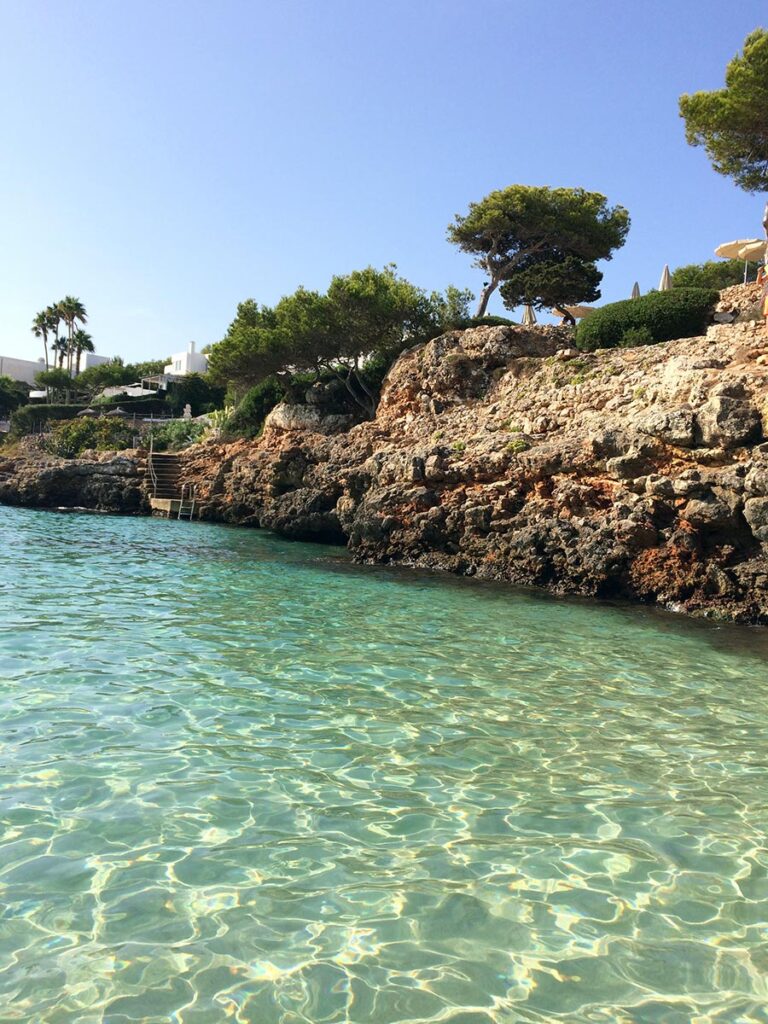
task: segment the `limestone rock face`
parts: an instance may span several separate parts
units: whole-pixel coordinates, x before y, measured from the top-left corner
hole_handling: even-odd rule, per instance
[[[66,460],[43,455],[32,448],[4,461],[0,448],[0,503],[50,508],[68,507],[117,512],[136,513],[149,511],[145,484],[146,464],[137,452],[111,453],[86,453],[82,459]]]
[[[353,424],[354,420],[352,416],[342,415],[333,415],[325,413],[314,405],[295,405],[280,403],[268,415],[264,425],[264,430],[289,431],[299,430],[324,434],[337,433],[347,429]]]
[[[388,374],[375,420],[345,427],[307,406],[276,409],[261,437],[251,442],[198,445],[184,452],[184,480],[196,483],[204,518],[267,527],[292,537],[346,543],[359,561],[401,563],[593,596],[620,596],[699,614],[768,624],[768,444],[762,442],[768,405],[768,336],[760,321],[713,325],[705,336],[661,345],[587,353],[574,352],[567,329],[500,327],[454,331],[403,354]],[[141,484],[130,473],[41,467],[14,471],[17,486],[0,490],[0,500],[54,501],[49,471],[62,474],[72,498],[80,492],[111,507],[123,493],[130,509],[140,502]]]

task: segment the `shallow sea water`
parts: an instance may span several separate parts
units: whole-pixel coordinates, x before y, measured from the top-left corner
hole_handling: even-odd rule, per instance
[[[287,543],[263,532],[151,520],[0,510],[0,1020],[40,1024],[218,1024],[229,1020],[254,1024],[572,1022],[663,1022],[768,1021],[768,637],[760,631],[682,620],[640,609],[575,602],[424,574],[354,567],[342,550]]]

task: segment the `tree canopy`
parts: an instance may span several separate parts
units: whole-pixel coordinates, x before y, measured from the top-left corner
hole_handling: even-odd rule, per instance
[[[744,278],[744,264],[743,260],[732,260],[708,261],[701,264],[692,264],[679,267],[674,270],[671,275],[672,288],[681,288],[688,287],[721,289],[734,285],[742,283]]]
[[[333,277],[326,294],[302,288],[280,300],[273,309],[249,300],[241,303],[224,339],[209,350],[209,371],[215,379],[229,384],[240,393],[274,375],[289,375],[296,372],[324,373],[342,381],[350,396],[369,416],[375,411],[376,398],[363,370],[372,358],[389,362],[406,347],[439,334],[443,326],[441,312],[460,312],[463,293],[456,289],[447,291],[439,304],[397,273],[393,264],[379,270],[372,267]]]
[[[569,255],[557,260],[533,259],[518,265],[500,287],[500,294],[506,307],[511,310],[524,303],[529,303],[539,309],[554,308],[570,321],[575,322],[564,306],[594,301],[601,296],[599,286],[603,276],[594,263]]]
[[[475,255],[474,263],[487,277],[481,292],[476,316],[484,315],[490,297],[503,281],[509,279],[517,268],[539,260],[543,263],[557,264],[570,257],[588,263],[610,258],[613,251],[624,243],[630,224],[628,212],[621,206],[609,207],[606,196],[579,188],[551,188],[543,186],[512,185],[505,189],[492,192],[478,203],[471,203],[467,215],[457,215],[448,229],[448,239],[464,251]]]
[[[76,328],[78,323],[83,324],[87,322],[87,312],[84,305],[78,298],[71,296],[66,297],[50,305],[35,315],[31,328],[34,335],[42,340],[43,344],[46,371],[51,368],[65,368],[68,373],[77,373],[80,355],[84,351],[94,352],[92,337],[81,329]],[[61,323],[65,324],[67,331],[67,337],[58,336]],[[53,355],[53,359],[49,359],[49,353]]]
[[[10,376],[0,375],[0,418],[5,418],[16,409],[28,403],[29,387],[26,383],[13,380]]]
[[[747,36],[742,53],[731,60],[726,69],[724,89],[683,94],[680,99],[680,113],[684,120],[687,140],[692,146],[703,146],[716,172],[734,179],[737,185],[748,192],[768,191],[768,30],[758,29]]]

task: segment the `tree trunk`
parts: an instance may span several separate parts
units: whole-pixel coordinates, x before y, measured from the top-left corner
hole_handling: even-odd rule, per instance
[[[480,297],[477,309],[475,315],[477,317],[481,317],[485,315],[488,303],[491,296],[498,286],[498,281],[492,279],[489,283],[485,284],[480,294]]]
[[[575,327],[576,325],[576,321],[574,317],[566,310],[562,307],[555,304],[553,307],[557,312],[561,314],[564,319],[570,326]]]

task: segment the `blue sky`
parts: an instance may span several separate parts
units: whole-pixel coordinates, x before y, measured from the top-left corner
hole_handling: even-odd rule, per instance
[[[603,302],[627,297],[636,278],[644,290],[657,285],[663,266],[708,259],[719,241],[760,234],[763,197],[744,194],[713,172],[703,151],[687,147],[676,103],[681,92],[721,87],[725,65],[760,21],[760,6],[709,0],[650,0],[623,4],[606,0],[130,0],[0,0],[0,226],[0,354],[31,358],[40,354],[28,326],[38,309],[69,292],[84,300],[98,352],[133,359],[164,357],[194,339],[201,346],[222,337],[239,301],[251,297],[270,304],[299,285],[324,289],[333,274],[394,261],[403,275],[429,290],[452,283],[479,291],[481,273],[445,240],[446,224],[471,201],[512,183],[584,186],[628,207],[633,223],[626,246],[604,267]],[[489,311],[504,312],[496,298]]]

